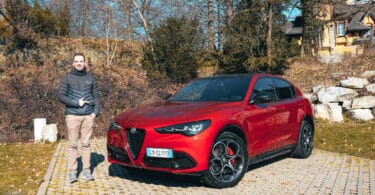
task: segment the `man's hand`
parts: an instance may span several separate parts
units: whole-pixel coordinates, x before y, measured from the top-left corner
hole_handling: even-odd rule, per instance
[[[79,99],[79,106],[81,107],[85,106],[83,105],[86,104],[87,102],[87,104],[91,102],[84,100],[84,98],[80,98],[82,99]]]

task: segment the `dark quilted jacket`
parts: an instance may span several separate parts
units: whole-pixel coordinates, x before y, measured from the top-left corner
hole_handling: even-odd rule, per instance
[[[69,73],[64,76],[61,81],[58,90],[58,97],[59,101],[66,105],[65,115],[89,115],[94,113],[98,116],[100,109],[99,92],[98,87],[96,80],[94,76],[86,72],[86,69],[79,71],[73,68],[73,70]],[[79,99],[82,98],[90,102],[82,107],[79,106]]]

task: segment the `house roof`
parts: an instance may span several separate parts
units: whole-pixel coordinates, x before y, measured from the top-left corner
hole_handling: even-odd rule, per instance
[[[358,12],[354,14],[352,18],[353,19],[355,19],[359,21],[362,21],[363,17],[367,14],[364,12]]]
[[[374,6],[370,9],[369,14],[372,18],[374,21],[375,19],[375,6]]]
[[[287,22],[283,27],[283,29],[285,33],[285,35],[301,35],[303,30],[303,17],[301,16],[297,16],[295,20],[290,22]]]
[[[352,8],[350,7],[353,7],[345,4],[337,4],[339,5],[335,5],[333,10],[333,14],[337,16],[338,15],[346,15],[350,13]]]
[[[375,3],[370,4],[372,5],[367,4],[352,6],[354,5],[341,4],[335,5],[333,11],[333,17],[336,19],[342,20],[346,20],[350,21],[347,28],[348,32],[356,32],[361,31],[368,30],[371,28],[362,24],[362,22],[363,18],[367,15],[369,15],[374,21],[375,19]],[[294,21],[286,23],[283,28],[285,35],[301,35],[303,31],[303,20],[302,16],[298,16]]]
[[[367,4],[352,5],[344,4],[338,4],[334,6],[333,12],[333,16],[334,18],[347,19],[355,18],[356,19],[359,21],[361,21],[366,14],[366,13],[370,14],[374,19],[375,17],[375,3],[369,4],[365,3]]]
[[[285,33],[285,35],[301,35],[303,31],[303,27],[292,27],[288,29]]]
[[[348,29],[346,29],[350,32],[361,31],[365,30],[369,30],[371,28],[369,27],[364,25],[360,22],[357,19],[353,18],[348,25]]]

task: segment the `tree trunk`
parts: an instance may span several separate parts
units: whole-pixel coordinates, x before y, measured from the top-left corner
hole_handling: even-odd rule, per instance
[[[176,5],[176,10],[175,17],[178,18],[179,16],[179,9],[180,3],[179,5],[179,0],[175,0],[175,5],[176,3],[175,7]]]
[[[150,43],[151,49],[153,52],[153,47],[151,43],[151,38],[150,33],[149,26],[147,22],[145,17],[140,8],[136,2],[135,0],[132,0],[133,3],[136,8],[137,8],[139,16],[141,17],[143,24],[144,28],[146,32],[147,41]]]
[[[86,37],[87,35],[87,21],[88,5],[88,0],[83,0],[82,3],[82,18],[81,35],[82,37]]]
[[[127,18],[125,18],[127,26],[126,33],[126,37],[128,41],[132,41],[134,40],[133,33],[133,25],[131,19],[132,4],[131,0],[126,0],[125,9],[125,17]]]
[[[221,8],[221,0],[217,0],[217,13],[218,11],[217,18],[217,30],[218,28],[217,35],[217,48],[219,49],[223,47],[221,45],[222,41],[223,26],[222,21],[222,14],[220,14]]]
[[[303,19],[303,23],[302,42],[302,49],[301,56],[305,56],[312,57],[312,46],[314,39],[314,35],[312,34],[317,32],[314,32],[314,19],[315,21],[313,10],[313,3],[312,3],[308,0],[301,0],[302,13]]]
[[[273,21],[273,7],[272,3],[268,3],[268,21],[268,25],[266,41],[267,49],[267,62],[269,66],[271,66],[272,60],[272,39]]]
[[[231,19],[233,15],[233,1],[231,0],[225,0],[226,12],[226,25],[228,25],[228,24]]]
[[[210,52],[213,52],[215,48],[215,40],[214,23],[214,7],[213,0],[208,0],[208,24],[209,40],[209,44],[208,48]]]

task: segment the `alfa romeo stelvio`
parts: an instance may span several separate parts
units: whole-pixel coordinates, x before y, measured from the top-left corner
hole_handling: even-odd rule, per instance
[[[219,188],[234,186],[239,182],[247,171],[249,165],[280,155],[288,155],[299,158],[307,158],[313,152],[314,118],[310,102],[304,97],[299,89],[290,82],[276,75],[264,74],[236,74],[234,75],[223,75],[196,79],[187,84],[175,94],[161,102],[139,107],[131,111],[125,112],[115,117],[107,132],[107,141],[108,159],[110,163],[122,165],[126,167],[135,167],[178,174],[192,174],[201,176],[201,180],[208,186]]]

